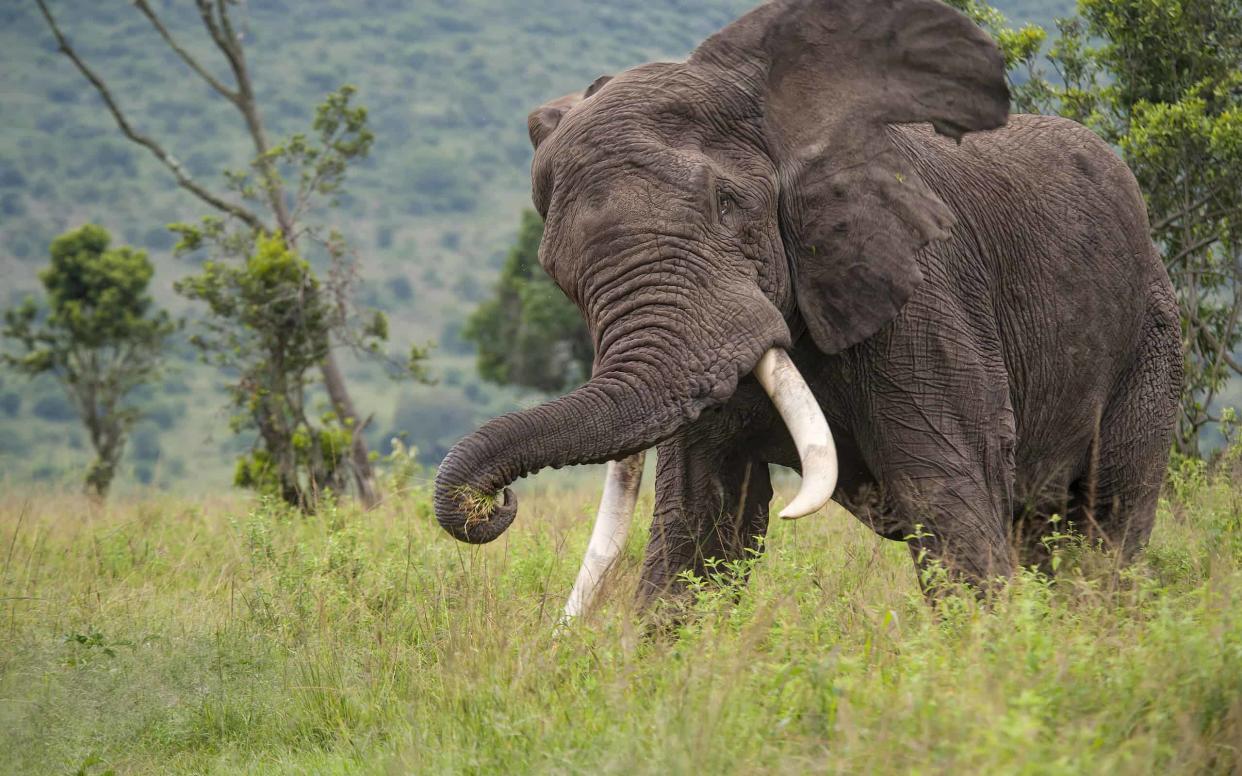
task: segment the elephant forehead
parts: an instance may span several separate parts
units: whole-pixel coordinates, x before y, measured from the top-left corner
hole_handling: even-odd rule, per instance
[[[589,195],[569,191],[557,196],[548,215],[546,231],[557,238],[554,243],[577,251],[602,244],[615,250],[620,247],[619,242],[631,239],[641,240],[659,231],[660,224],[671,219],[682,221],[692,220],[697,213],[700,197],[695,195],[688,178],[675,188],[647,176],[633,175],[619,180],[616,185],[591,188]]]
[[[620,137],[602,137],[598,143],[586,143],[571,149],[556,163],[554,173],[549,176],[551,211],[548,215],[551,219],[556,211],[568,207],[573,210],[612,213],[614,218],[643,213],[666,206],[672,200],[697,199],[709,189],[714,163],[696,149],[674,148],[655,137],[627,135]]]
[[[654,63],[630,69],[613,78],[592,97],[578,105],[565,116],[550,140],[541,146],[536,155],[536,166],[567,156],[603,158],[619,150],[647,151],[651,145],[680,146],[703,146],[708,137],[732,131],[733,122],[739,118],[736,102],[694,68],[684,64]]]
[[[640,151],[649,151],[653,145],[675,149],[698,149],[718,145],[722,135],[729,134],[722,122],[701,115],[701,109],[672,101],[666,96],[649,104],[630,101],[613,111],[607,102],[591,106],[566,127],[562,135],[563,147],[580,147],[605,150],[630,147]]]
[[[682,63],[651,63],[626,70],[612,79],[589,100],[583,103],[569,125],[589,126],[597,121],[635,120],[654,128],[669,124],[708,123],[721,113],[732,113],[731,101],[726,98],[730,91],[722,88],[719,82],[706,76],[702,69]]]
[[[540,209],[571,191],[574,197],[586,196],[599,206],[623,178],[636,178],[657,191],[693,188],[707,178],[702,171],[717,166],[710,156],[732,156],[754,150],[747,144],[754,135],[753,107],[730,89],[722,89],[699,69],[686,64],[654,63],[625,71],[567,114],[554,134],[537,148],[532,169],[534,199]]]

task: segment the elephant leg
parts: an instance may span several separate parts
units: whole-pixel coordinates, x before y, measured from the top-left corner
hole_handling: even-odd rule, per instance
[[[713,559],[732,561],[746,558],[749,550],[757,550],[767,529],[772,490],[767,464],[744,449],[723,449],[709,441],[689,442],[683,436],[662,444],[657,451],[656,482],[656,508],[638,593],[639,608],[647,608],[657,599],[676,596],[686,588],[682,574],[688,571],[701,576],[708,571],[706,560]]]
[[[1127,563],[1148,540],[1152,531],[1158,498],[1165,474],[1182,381],[1178,325],[1171,303],[1154,307],[1146,322],[1144,347],[1133,369],[1121,382],[1102,414],[1082,477],[1071,485],[1067,519],[1091,540],[1101,540]]]
[[[899,488],[894,509],[910,527],[905,539],[919,572],[920,584],[925,588],[938,576],[932,571],[937,565],[946,571],[950,580],[967,583],[985,590],[994,579],[1011,576],[1014,566],[1014,555],[1002,515],[1009,516],[995,509],[993,495],[979,472],[958,472],[935,483],[913,482]]]
[[[976,343],[973,363],[927,363],[916,358],[870,360],[870,369],[860,368],[855,371],[866,376],[872,410],[854,433],[868,466],[880,484],[883,511],[891,516],[884,523],[900,526],[916,560],[926,569],[935,562],[943,564],[953,578],[982,586],[997,576],[1009,576],[1013,568],[1013,552],[1009,542],[1015,470],[1015,424],[1006,375],[998,355],[985,360],[986,348]]]

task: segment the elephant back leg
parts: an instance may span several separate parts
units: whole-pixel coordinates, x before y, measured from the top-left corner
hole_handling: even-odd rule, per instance
[[[1157,503],[1165,475],[1183,378],[1178,318],[1170,290],[1159,288],[1145,322],[1141,351],[1101,413],[1097,432],[1082,468],[1084,474],[1071,485],[1067,519],[1091,540],[1101,539],[1126,562],[1147,542],[1153,527]]]

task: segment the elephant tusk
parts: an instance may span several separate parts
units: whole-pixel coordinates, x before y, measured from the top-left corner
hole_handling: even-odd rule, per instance
[[[587,612],[598,592],[604,576],[612,566],[626,543],[633,517],[643,473],[646,452],[640,452],[619,461],[607,463],[605,485],[590,541],[572,591],[564,609],[562,624]]]
[[[780,517],[790,519],[806,516],[822,508],[832,497],[838,477],[838,460],[830,429],[818,403],[786,351],[773,347],[765,353],[754,370],[756,376],[771,399],[791,434],[800,457],[802,468],[802,485],[797,495],[780,513]]]

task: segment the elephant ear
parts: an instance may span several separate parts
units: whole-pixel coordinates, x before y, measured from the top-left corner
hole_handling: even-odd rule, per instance
[[[1004,126],[1010,106],[1003,57],[991,39],[965,16],[936,0],[779,0],[760,7],[706,41],[693,55],[689,63],[721,71],[724,78],[752,85],[769,151],[777,167],[781,186],[782,232],[793,263],[798,304],[814,340],[823,351],[833,354],[870,336],[895,317],[922,280],[915,254],[932,240],[946,239],[954,222],[953,214],[922,180],[895,141],[891,124],[930,122],[938,133],[958,139],[966,132]]]
[[[583,101],[590,98],[613,78],[605,74],[596,79],[585,91],[572,93],[546,103],[530,113],[528,117],[528,131],[532,145],[535,149],[553,133],[565,115]]]

